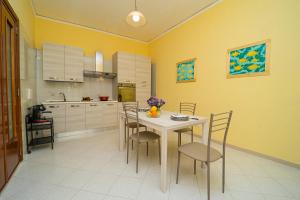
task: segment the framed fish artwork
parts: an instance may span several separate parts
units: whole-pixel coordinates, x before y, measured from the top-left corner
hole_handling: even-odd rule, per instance
[[[270,74],[270,40],[265,40],[263,41],[257,42],[250,44],[231,49],[228,50],[227,55],[228,56],[227,61],[228,63],[226,68],[227,70],[227,78],[245,77],[254,76],[264,76]]]
[[[194,59],[190,59],[179,62],[176,64],[177,74],[177,83],[187,82],[191,82],[196,81],[195,78],[195,64],[196,58],[192,58]]]

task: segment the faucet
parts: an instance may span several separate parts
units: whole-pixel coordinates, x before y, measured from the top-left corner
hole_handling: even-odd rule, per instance
[[[59,94],[63,95],[63,99],[65,103],[66,102],[66,98],[64,93],[63,92],[59,92]]]

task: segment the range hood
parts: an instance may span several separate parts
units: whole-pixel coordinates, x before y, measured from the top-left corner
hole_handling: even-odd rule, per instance
[[[96,61],[95,70],[84,70],[84,76],[94,78],[98,78],[100,77],[112,79],[116,77],[117,75],[116,73],[108,72],[104,72],[103,55],[101,52],[96,52]]]

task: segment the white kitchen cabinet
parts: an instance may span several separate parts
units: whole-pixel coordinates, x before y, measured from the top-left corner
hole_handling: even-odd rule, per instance
[[[118,105],[115,103],[100,103],[102,104],[101,106],[103,107],[101,120],[101,126],[104,127],[110,127],[117,126],[118,124]]]
[[[83,82],[83,74],[84,64],[83,49],[77,47],[65,46],[65,81],[78,82]]]
[[[147,106],[147,101],[151,95],[151,62],[150,58],[142,56],[136,55],[135,62],[136,85],[136,101],[140,102],[139,103],[139,106],[143,107]]]
[[[53,118],[54,126],[54,132],[57,133],[64,132],[66,129],[66,106],[63,104],[48,104],[50,105],[45,105],[47,111],[51,111],[52,112],[51,114]]]
[[[113,55],[113,63],[114,61],[113,67],[113,71],[117,73],[117,82],[120,83],[134,83],[136,82],[135,67],[135,55],[133,54],[121,52],[118,52]]]
[[[95,56],[85,56],[84,59],[84,70],[91,71],[95,71],[96,65],[96,60]]]
[[[65,79],[65,55],[64,50],[65,52],[65,48],[63,45],[59,45],[46,43],[43,46],[43,80],[58,81],[64,81]]]
[[[105,117],[103,114],[103,106],[99,103],[89,103],[85,105],[86,107],[86,128],[89,129],[94,129],[103,127],[103,117]]]
[[[85,129],[85,104],[77,103],[71,104],[66,104],[66,131],[72,131]]]

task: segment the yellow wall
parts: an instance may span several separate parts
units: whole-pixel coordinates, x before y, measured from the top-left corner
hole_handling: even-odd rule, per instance
[[[37,48],[41,48],[43,43],[46,42],[76,46],[80,47],[84,49],[87,55],[94,55],[95,51],[99,50],[103,52],[104,56],[109,59],[114,52],[119,51],[123,51],[135,53],[144,55],[148,55],[148,45],[144,43],[111,35],[96,31],[83,28],[77,26],[60,23],[42,18],[38,17],[36,19],[35,35],[36,34],[35,40]]]
[[[13,9],[17,15],[19,19],[20,23],[20,27],[21,31],[20,31],[22,35],[26,40],[29,45],[33,47],[34,45],[34,38],[35,26],[34,21],[35,23],[35,17],[32,9],[30,0],[8,0]]]
[[[299,79],[300,69],[299,64],[300,40],[300,28],[299,19],[300,1],[292,0],[281,1],[265,0],[239,1],[241,0],[225,0],[211,9],[198,16],[150,44],[150,54],[153,60],[157,65],[157,95],[167,100],[166,109],[178,109],[179,101],[186,101],[197,102],[198,114],[208,116],[210,112],[219,112],[231,109],[234,111],[232,125],[229,135],[229,143],[244,148],[295,163],[300,164],[300,124],[299,120],[300,108],[300,83]],[[226,53],[227,49],[266,39],[271,39],[271,76],[257,77],[226,79]],[[176,84],[176,62],[193,57],[197,58],[196,69],[196,82]]]

